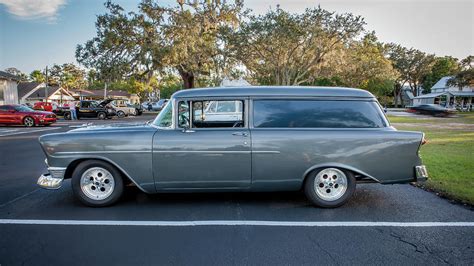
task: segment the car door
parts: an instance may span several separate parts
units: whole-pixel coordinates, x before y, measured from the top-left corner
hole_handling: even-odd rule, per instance
[[[87,101],[82,101],[78,110],[78,115],[81,117],[95,117],[95,114],[93,106],[92,107],[93,102]]]
[[[10,106],[0,106],[0,124],[5,124],[9,123],[8,119],[9,113],[9,109],[8,107]]]
[[[160,129],[155,134],[153,142],[153,165],[155,182],[157,190],[176,189],[233,189],[250,187],[251,181],[251,158],[250,133],[246,120],[246,113],[242,114],[241,121],[214,121],[207,123],[199,121],[203,108],[197,108],[198,105],[208,105],[211,100],[205,99],[203,100],[178,100],[174,102],[172,107],[165,108],[165,112],[174,108],[175,122],[172,129]],[[231,99],[245,102],[247,99]],[[237,123],[239,127],[232,127]]]

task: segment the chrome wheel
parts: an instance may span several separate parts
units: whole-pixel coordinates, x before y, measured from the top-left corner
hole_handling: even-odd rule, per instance
[[[323,200],[328,201],[333,201],[337,200],[343,196],[347,189],[348,183],[346,175],[341,170],[334,168],[327,168],[322,170],[316,175],[314,183],[314,189],[318,197],[319,197]]]
[[[24,125],[28,127],[30,127],[34,126],[34,122],[33,118],[29,117],[25,117],[24,120]]]
[[[83,193],[89,198],[93,200],[103,200],[109,197],[113,192],[115,187],[115,183],[113,175],[107,170],[103,168],[99,167],[90,168],[83,173],[80,180],[80,186]]]

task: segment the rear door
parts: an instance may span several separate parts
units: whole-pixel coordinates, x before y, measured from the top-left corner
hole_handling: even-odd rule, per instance
[[[223,121],[212,120],[208,121],[202,116],[203,110],[211,102],[210,98],[202,100],[182,100],[175,102],[179,107],[175,109],[177,125],[173,130],[158,130],[153,140],[153,163],[155,182],[157,190],[172,189],[220,189],[245,188],[251,185],[251,166],[250,131],[244,114],[234,121],[227,120]],[[241,101],[243,106],[247,99],[226,99],[226,101]]]

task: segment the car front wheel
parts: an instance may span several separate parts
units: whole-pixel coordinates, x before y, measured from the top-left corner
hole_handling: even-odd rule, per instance
[[[35,124],[34,119],[31,117],[25,117],[23,120],[23,124],[27,127],[33,127]]]
[[[79,164],[74,171],[72,177],[72,190],[81,203],[93,207],[102,207],[109,206],[117,202],[123,193],[124,187],[122,178],[120,172],[113,166],[105,162],[96,160],[88,160]]]
[[[98,116],[98,119],[102,120],[106,119],[107,116],[106,115],[104,112],[99,112],[97,118]]]
[[[326,208],[331,208],[338,207],[347,202],[354,192],[356,187],[356,181],[353,174],[348,171],[336,168],[323,168],[316,171],[306,179],[304,187],[305,193],[308,199],[316,206]]]

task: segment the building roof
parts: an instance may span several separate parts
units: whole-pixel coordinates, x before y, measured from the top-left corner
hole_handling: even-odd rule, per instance
[[[451,76],[447,76],[443,77],[439,80],[432,86],[431,90],[436,89],[445,89],[447,88],[446,84],[448,80],[452,78]]]
[[[20,82],[18,85],[18,97],[21,98],[28,94],[30,92],[34,89],[43,84],[44,83],[34,82]]]
[[[435,98],[445,94],[450,93],[446,91],[447,92],[432,93],[421,95],[413,98],[416,99],[433,98]]]
[[[227,87],[207,88],[185,89],[177,92],[172,96],[176,98],[195,97],[227,97],[250,96],[293,96],[334,97],[346,97],[369,98],[375,98],[370,92],[359,89],[336,87],[315,87],[293,86],[246,86],[244,87]]]
[[[0,79],[16,81],[20,81],[20,78],[17,76],[11,74],[7,72],[1,71],[0,72]]]
[[[455,96],[464,97],[474,97],[474,91],[450,91],[449,93]]]
[[[37,90],[27,97],[27,99],[44,99],[45,97],[45,88],[43,88]],[[47,98],[48,98],[52,95],[59,89],[61,89],[57,86],[48,86],[48,93]]]

